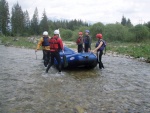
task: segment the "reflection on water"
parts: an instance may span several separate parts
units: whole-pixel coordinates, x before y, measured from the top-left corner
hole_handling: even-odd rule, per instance
[[[0,113],[77,113],[81,113],[85,112],[89,113],[118,112],[116,113],[127,112],[138,112],[143,113],[150,112],[150,64],[142,62],[135,60],[117,57],[107,56],[103,56],[103,61],[105,65],[105,69],[101,70],[97,67],[91,70],[85,69],[78,69],[64,70],[61,74],[53,67],[49,70],[49,74],[45,73],[45,68],[42,61],[42,53],[40,50],[37,54],[37,61],[35,55],[34,50],[5,47],[0,45],[0,104]]]

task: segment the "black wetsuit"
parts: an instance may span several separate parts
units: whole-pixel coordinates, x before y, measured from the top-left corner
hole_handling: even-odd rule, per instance
[[[44,66],[46,67],[48,64],[50,60],[51,55],[50,50],[43,50],[43,54]]]
[[[89,47],[91,50],[91,37],[89,36],[85,36],[84,39],[84,52],[88,52]]]
[[[83,37],[79,37],[76,42],[78,46],[78,53],[82,53],[83,51]]]
[[[104,68],[102,61],[103,50],[99,50],[101,51],[98,51],[97,55],[98,59],[99,67],[100,69]]]
[[[44,65],[46,68],[49,62],[50,56],[50,50],[43,50],[43,55]],[[43,47],[51,45],[49,43],[49,37],[43,37],[43,41],[42,45]]]
[[[55,58],[58,64],[58,69],[60,73],[61,71],[61,59],[60,55],[58,51],[54,52],[51,52],[51,59],[49,64],[46,70],[47,73],[50,68],[54,63],[54,60]]]

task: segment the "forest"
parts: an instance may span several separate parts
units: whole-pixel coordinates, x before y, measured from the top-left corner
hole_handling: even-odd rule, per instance
[[[98,23],[90,24],[81,20],[75,20],[77,19],[69,20],[51,20],[47,17],[46,12],[47,11],[43,10],[42,18],[40,19],[39,20],[38,8],[36,7],[33,15],[31,19],[30,19],[28,11],[23,11],[21,7],[18,3],[14,4],[10,13],[9,10],[9,5],[7,1],[5,0],[0,0],[0,33],[1,35],[10,36],[22,36],[20,37],[37,36],[42,35],[43,30],[44,31],[48,31],[50,35],[53,35],[53,31],[56,29],[60,29],[61,35],[61,36],[64,40],[71,41],[75,39],[78,35],[77,33],[80,31],[84,32],[85,29],[89,29],[93,40],[97,40],[94,38],[97,33],[102,33],[105,40],[109,41],[109,42],[113,41],[134,42],[138,42],[150,39],[150,21],[144,24],[132,25],[131,20],[126,18],[125,16],[122,16],[122,19],[120,19],[120,22],[105,24],[105,25],[99,21]]]

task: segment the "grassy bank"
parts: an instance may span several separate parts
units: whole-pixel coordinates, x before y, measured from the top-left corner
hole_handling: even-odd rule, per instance
[[[112,42],[107,44],[108,46],[107,45],[107,50],[114,51],[120,54],[124,54],[132,56],[136,58],[144,57],[146,59],[150,59],[150,41],[145,41],[147,42],[135,43],[131,43],[117,42]]]
[[[14,37],[10,37],[0,36],[1,43],[5,45],[5,46],[9,46],[22,47],[26,48],[35,49],[36,45],[36,44],[31,41],[29,41],[27,37],[16,37],[18,38]]]
[[[143,57],[144,58],[148,60],[146,61],[150,61],[150,40],[147,41],[138,43],[133,43],[127,42],[129,43],[121,42],[111,42],[107,43],[107,52],[111,51],[116,52],[119,54],[129,55],[134,57],[137,58]],[[10,37],[0,36],[0,39],[3,44],[7,46],[10,46],[21,47],[35,49],[37,43],[30,41],[29,38],[19,37],[18,38]],[[77,48],[77,44],[76,46],[75,42],[68,41],[64,41],[65,43],[68,47],[76,49]],[[95,46],[94,48],[96,42],[93,42],[92,45],[92,51],[95,48]]]

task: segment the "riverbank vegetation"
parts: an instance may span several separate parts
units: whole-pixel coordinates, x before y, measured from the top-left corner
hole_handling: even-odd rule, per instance
[[[0,3],[0,17],[4,17],[0,19],[0,37],[1,43],[2,43],[7,46],[11,46],[12,45],[17,47],[32,48],[36,49],[35,48],[39,38],[42,36],[42,32],[46,30],[47,31],[48,31],[50,36],[53,36],[53,32],[56,28],[60,30],[60,34],[63,40],[63,41],[67,42],[68,41],[72,42],[72,44],[67,46],[72,48],[76,48],[76,46],[75,42],[78,36],[79,31],[83,32],[87,29],[91,30],[90,31],[90,34],[92,38],[92,50],[94,47],[95,43],[97,39],[95,37],[97,33],[102,33],[103,35],[103,39],[106,40],[107,44],[107,51],[112,51],[116,52],[120,54],[125,54],[130,55],[136,58],[144,57],[146,59],[150,59],[150,21],[146,23],[140,23],[137,25],[133,25],[130,19],[127,19],[127,18],[123,16],[120,22],[105,24],[104,24],[100,22],[94,24],[90,24],[81,20],[51,20],[47,17],[45,9],[43,12],[43,15],[41,19],[39,19],[38,12],[38,8],[35,8],[35,10],[32,18],[30,20],[28,11],[23,11],[20,5],[17,2],[12,8],[11,16],[10,18],[9,6],[7,1],[5,0],[1,0]]]
[[[135,58],[143,58],[145,61],[150,62],[150,41],[137,42],[133,43],[135,42],[124,42],[115,41],[111,42],[107,42],[106,54],[107,53],[117,52],[117,54],[121,54],[131,56]],[[39,38],[33,38],[33,40],[29,40],[30,36],[29,38],[25,37],[19,37],[15,39],[16,38],[10,37],[0,36],[1,43],[5,45],[6,46],[20,47],[25,48],[35,49]],[[75,42],[71,41],[64,41],[65,45],[75,50],[76,50],[77,46]],[[92,49],[96,48],[95,47],[95,45],[96,41],[93,41],[92,44]]]

